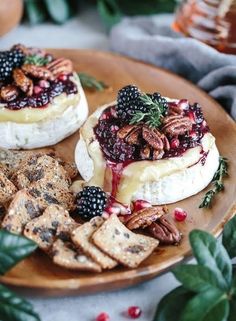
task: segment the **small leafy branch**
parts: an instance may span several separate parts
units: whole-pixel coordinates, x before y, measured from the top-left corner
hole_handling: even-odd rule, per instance
[[[0,275],[4,274],[20,261],[22,260],[32,253],[38,246],[32,241],[24,237],[13,234],[3,230],[0,230]],[[0,284],[0,320],[5,321],[40,321],[38,314],[34,311],[32,305],[28,302],[4,286]]]
[[[212,180],[213,188],[208,191],[205,195],[203,199],[201,205],[200,203],[199,208],[204,208],[204,207],[208,208],[211,206],[214,196],[221,191],[224,190],[223,178],[227,176],[228,176],[228,160],[225,158],[221,156],[220,155],[219,162],[219,166]]]
[[[173,274],[182,285],[175,289],[164,297],[159,304],[153,321],[236,321],[236,268],[232,261],[236,256],[236,216],[225,225],[223,233],[223,244],[209,233],[199,230],[194,230],[190,233],[189,238],[193,253],[197,263],[196,265],[191,264],[187,265],[180,265],[173,270]]]
[[[48,64],[49,60],[47,57],[43,57],[35,54],[36,55],[30,55],[26,56],[24,63],[27,64],[31,64],[39,66],[44,66]]]
[[[98,91],[102,91],[108,87],[104,82],[98,80],[94,77],[86,73],[79,72],[78,75],[80,79],[81,83],[83,87],[88,89]]]
[[[136,113],[135,113],[130,122],[130,124],[135,124],[141,122],[141,121],[147,124],[149,127],[154,128],[158,128],[162,124],[162,120],[166,111],[165,107],[163,103],[151,98],[151,97],[144,93],[139,98],[143,103],[144,105],[149,106],[148,112],[144,112],[140,111]]]

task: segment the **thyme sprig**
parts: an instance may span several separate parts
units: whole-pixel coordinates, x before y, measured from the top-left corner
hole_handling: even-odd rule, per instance
[[[82,72],[81,71],[78,75],[80,79],[81,83],[83,87],[91,90],[100,91],[100,92],[107,88],[109,86],[102,81],[98,80],[94,77],[86,73]]]
[[[162,120],[166,111],[165,107],[163,103],[151,98],[151,97],[144,93],[138,98],[145,104],[143,105],[145,105],[150,107],[148,111],[146,112],[139,111],[134,114],[130,122],[130,124],[135,124],[141,122],[141,121],[147,124],[149,127],[154,128],[158,128],[162,124]]]
[[[48,64],[49,60],[47,57],[43,57],[38,55],[30,55],[26,56],[24,63],[27,64],[31,64],[39,66],[44,66]]]
[[[220,156],[219,161],[219,166],[212,180],[213,188],[206,193],[203,199],[201,205],[200,203],[199,208],[204,208],[204,207],[208,208],[211,206],[214,196],[221,191],[224,190],[223,178],[228,175],[228,162],[227,158]]]

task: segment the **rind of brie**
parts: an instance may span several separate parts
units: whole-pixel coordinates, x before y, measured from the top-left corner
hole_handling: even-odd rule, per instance
[[[43,147],[53,145],[64,139],[72,134],[82,126],[88,115],[88,104],[82,87],[79,80],[77,80],[78,94],[73,94],[68,96],[68,106],[64,109],[63,107],[61,114],[52,115],[46,119],[30,123],[21,123],[9,121],[0,122],[0,146],[4,148],[13,149],[18,149],[22,148],[27,149]],[[61,104],[60,97],[59,95],[53,104]],[[62,94],[63,101],[64,103],[64,94]],[[50,106],[45,108],[50,108]]]
[[[210,133],[206,133],[202,140],[202,148],[200,146],[187,150],[181,157],[175,157],[153,161],[145,161],[133,162],[124,168],[116,197],[118,201],[125,204],[129,204],[131,200],[142,199],[150,202],[155,205],[172,203],[186,198],[199,192],[207,186],[212,179],[219,163],[219,154],[215,143],[215,139]],[[106,163],[98,141],[94,135],[93,128],[102,112],[108,105],[100,107],[94,114],[92,114],[81,129],[81,134],[75,152],[75,160],[81,175],[88,185],[95,185],[103,187],[106,175]],[[202,149],[207,154],[205,163],[203,166],[200,160],[202,156]]]

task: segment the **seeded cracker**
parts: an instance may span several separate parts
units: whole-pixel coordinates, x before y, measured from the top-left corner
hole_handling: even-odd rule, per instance
[[[93,234],[104,222],[104,220],[100,217],[95,217],[88,222],[80,226],[73,231],[71,236],[73,243],[81,249],[95,261],[104,269],[110,269],[114,268],[117,264],[117,261],[114,260],[105,254],[93,244],[90,240],[90,239]]]
[[[122,264],[128,267],[133,268],[137,267],[140,263],[148,257],[159,244],[158,240],[156,240],[150,237],[134,233],[127,229],[120,221],[116,215],[111,215],[97,231],[92,235],[92,239],[95,245],[99,247],[103,251],[116,260]]]
[[[36,201],[26,190],[21,190],[16,193],[7,211],[7,213],[3,220],[2,224],[2,228],[14,233],[22,233],[24,228],[26,224],[36,217],[40,216],[42,212],[41,212],[37,202]]]
[[[74,222],[72,218],[70,218],[68,211],[61,207],[57,205],[50,205],[44,212],[40,217],[34,219],[27,224],[24,231],[24,235],[38,244],[39,248],[47,252],[48,252],[53,243],[56,239],[58,229],[62,227],[65,231],[67,227],[70,228],[72,223]]]
[[[72,242],[64,241],[63,242],[60,238],[54,242],[54,243],[52,247],[52,254],[53,262],[58,265],[64,267],[68,269],[89,271],[100,272],[101,272],[101,267],[95,262],[77,249]]]

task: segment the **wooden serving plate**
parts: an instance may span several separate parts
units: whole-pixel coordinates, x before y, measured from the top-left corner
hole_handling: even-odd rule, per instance
[[[136,84],[144,91],[148,92],[159,91],[164,95],[174,98],[188,98],[192,103],[198,101],[203,107],[204,113],[213,134],[216,138],[217,144],[221,154],[230,160],[229,178],[225,182],[225,191],[218,195],[212,209],[207,210],[198,208],[205,191],[187,199],[169,206],[171,212],[177,206],[185,209],[188,213],[188,218],[185,222],[177,224],[184,235],[182,243],[178,246],[160,247],[139,267],[135,269],[130,269],[119,267],[111,271],[99,273],[74,272],[55,266],[48,257],[39,251],[19,264],[3,277],[0,281],[9,285],[16,286],[26,289],[34,289],[33,293],[41,293],[49,295],[81,294],[121,288],[130,286],[154,277],[186,258],[190,255],[190,248],[188,240],[188,234],[192,229],[199,228],[210,232],[217,236],[221,233],[223,226],[236,212],[236,128],[235,123],[217,103],[205,93],[186,80],[159,68],[114,54],[87,50],[49,50],[57,56],[69,57],[74,63],[76,70],[86,72],[105,82],[111,87],[102,92],[86,92],[91,112],[95,110],[97,106],[107,103],[115,99],[117,91],[123,86],[129,84]],[[53,147],[69,160],[73,160],[75,146],[79,136],[79,131],[62,142]]]

